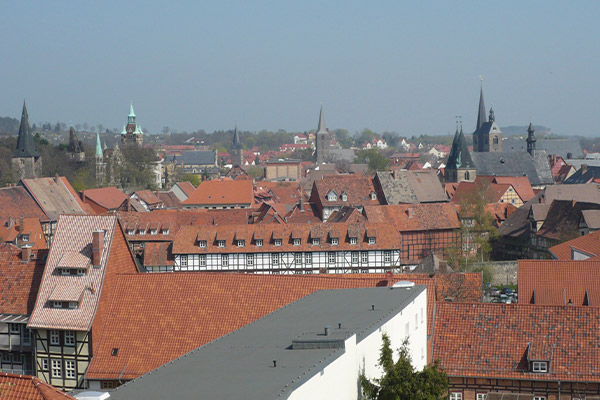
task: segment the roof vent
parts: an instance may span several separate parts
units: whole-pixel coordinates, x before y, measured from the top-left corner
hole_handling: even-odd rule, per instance
[[[113,348],[111,352],[111,356],[117,356],[118,354],[119,348]]]
[[[399,281],[395,283],[394,283],[392,287],[393,289],[400,288],[407,288],[407,289],[411,288],[415,286],[415,283],[410,281]]]

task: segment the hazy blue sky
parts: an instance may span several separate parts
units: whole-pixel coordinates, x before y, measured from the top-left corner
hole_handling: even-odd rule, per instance
[[[480,74],[484,76],[486,107],[493,105],[499,126],[541,124],[558,133],[597,135],[600,131],[595,121],[600,110],[600,1],[407,2],[393,1],[186,1],[170,2],[140,1],[54,1],[8,1],[2,3],[0,89],[0,116],[19,116],[23,97],[27,100],[31,121],[63,121],[86,122],[120,129],[126,120],[131,99],[141,126],[157,133],[165,124],[180,131],[230,129],[236,121],[240,129],[300,130],[315,129],[321,101],[329,128],[389,130],[405,135],[454,132],[455,115],[462,115],[467,133],[475,128]]]

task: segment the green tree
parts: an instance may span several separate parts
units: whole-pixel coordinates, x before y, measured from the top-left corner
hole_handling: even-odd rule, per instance
[[[202,181],[201,175],[192,173],[182,173],[178,172],[177,174],[176,172],[176,177],[175,182],[186,182],[186,181],[191,183],[196,187],[200,185]]]
[[[363,150],[359,152],[355,160],[355,163],[364,163],[368,164],[370,170],[375,171],[379,171],[384,170],[389,166],[390,160],[382,155],[377,148],[373,148],[368,150]]]
[[[258,166],[249,166],[246,172],[247,172],[249,176],[250,176],[256,180],[262,179],[264,176],[265,170],[264,172],[264,167]]]
[[[420,371],[416,371],[412,365],[407,339],[398,350],[399,357],[397,361],[393,362],[393,353],[388,335],[382,334],[383,342],[378,363],[383,368],[383,377],[370,380],[362,373],[359,378],[364,398],[371,400],[436,400],[446,399],[448,395],[448,378],[437,361]]]

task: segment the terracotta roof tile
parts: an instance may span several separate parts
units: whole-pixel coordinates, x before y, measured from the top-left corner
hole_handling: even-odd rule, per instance
[[[436,230],[456,229],[460,228],[457,210],[453,204],[445,203],[434,203],[432,204],[412,204],[390,205],[380,206],[376,207],[370,206],[365,207],[365,213],[369,222],[392,223],[399,232],[407,231]]]
[[[188,181],[183,181],[185,182],[179,182],[175,184],[189,197],[193,194],[196,189],[192,183]]]
[[[139,190],[134,193],[134,194],[138,196],[138,198],[146,203],[146,204],[151,205],[156,205],[161,203],[162,202],[160,198],[153,192],[150,190]]]
[[[597,338],[600,327],[600,308],[594,307],[562,306],[548,306],[516,304],[461,303],[437,303],[436,310],[433,343],[433,359],[439,360],[441,365],[449,376],[509,378],[528,380],[545,380],[573,382],[600,382],[600,349]],[[540,360],[549,362],[549,373],[534,373],[529,371],[527,361],[532,359],[528,352],[530,343],[534,344],[533,352],[546,354],[548,346],[553,346],[553,351],[549,360]]]
[[[29,262],[22,262],[21,254],[21,250],[10,244],[0,244],[0,314],[30,315],[33,311],[37,295],[42,278],[47,250],[33,251],[33,256]]]
[[[460,182],[456,188],[451,201],[453,203],[458,204],[464,201],[477,192],[484,193],[487,203],[498,203],[511,186],[510,184],[500,184],[490,183],[486,185],[478,182]]]
[[[181,204],[186,206],[203,205],[243,205],[252,206],[254,203],[254,195],[252,181],[248,180],[231,181],[219,180],[211,180],[202,182],[190,197]]]
[[[169,192],[161,191],[156,193],[158,194],[157,195],[160,200],[164,205],[165,208],[181,208],[182,206],[180,201],[177,197],[173,192]]]
[[[0,188],[0,217],[4,219],[8,218],[17,219],[21,217],[30,218],[38,218],[43,221],[48,220],[48,217],[42,209],[22,186],[15,186],[17,187]]]
[[[33,249],[47,249],[47,242],[41,224],[40,219],[36,218],[25,218],[17,220],[9,218],[2,222],[0,219],[0,237],[4,242],[8,242],[16,244],[20,247],[25,245]]]
[[[600,256],[600,230],[562,243],[552,247],[549,250],[554,257],[560,260],[572,260],[572,249],[576,249],[592,256]]]
[[[128,196],[120,190],[115,187],[104,187],[102,188],[88,189],[81,192],[81,195],[84,200],[84,202],[89,200],[108,210],[116,210],[120,206],[128,199]]]
[[[44,382],[38,378],[33,376],[20,375],[5,373],[0,373],[0,395],[3,400],[76,400],[75,398]]]
[[[566,305],[570,303],[579,306],[587,305],[592,306],[600,306],[600,262],[596,261],[527,260],[518,260],[519,303],[546,305]]]
[[[152,266],[158,266],[173,265],[172,244],[168,242],[151,242],[146,244],[144,248],[143,259],[143,264],[145,267]]]
[[[346,205],[358,206],[377,205],[381,204],[379,199],[372,200],[370,197],[371,193],[375,193],[375,188],[372,179],[361,175],[336,175],[326,178],[328,179],[315,180],[311,194],[311,201],[319,205],[327,206]],[[332,191],[336,193],[337,199],[334,201],[327,200],[327,194]],[[347,200],[342,200],[342,194],[347,195]]]

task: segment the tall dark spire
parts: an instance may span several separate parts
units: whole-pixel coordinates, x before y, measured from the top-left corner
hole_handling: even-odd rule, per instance
[[[35,149],[35,145],[29,122],[27,109],[24,101],[18,137],[17,147],[13,154],[13,157],[38,157],[39,153]]]
[[[527,130],[528,134],[528,136],[526,140],[527,144],[527,151],[532,157],[534,153],[536,148],[536,138],[534,134],[534,129],[532,124],[531,121]]]
[[[242,144],[240,139],[239,134],[237,130],[237,126],[236,124],[234,131],[233,139],[233,143],[232,144],[234,148],[242,148]]]
[[[457,128],[453,141],[450,153],[446,165],[446,169],[451,170],[463,169],[468,168],[473,168],[475,167],[469,152],[467,144],[461,127],[460,132]]]
[[[321,104],[319,120],[317,130],[316,134],[317,133],[328,133],[325,122],[322,105]]]
[[[480,90],[480,95],[479,106],[477,122],[476,131],[480,129],[483,124],[487,122],[486,115],[482,84]]]

